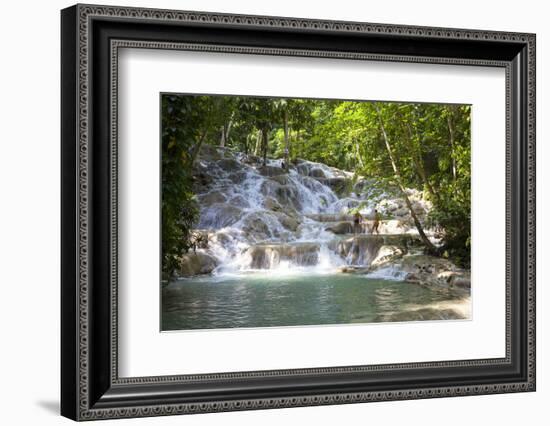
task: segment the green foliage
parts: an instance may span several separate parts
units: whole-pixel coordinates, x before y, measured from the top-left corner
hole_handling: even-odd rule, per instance
[[[216,126],[217,120],[223,107],[222,102],[213,102],[211,97],[189,97],[170,95],[164,95],[161,100],[162,114],[162,218],[162,270],[164,278],[169,278],[178,264],[179,257],[188,251],[191,246],[192,228],[198,218],[198,206],[192,190],[193,181],[192,166],[201,145],[212,128]]]
[[[355,177],[361,176],[375,179],[390,191],[399,193],[399,186],[420,189],[434,206],[427,223],[442,229],[444,244],[442,251],[461,264],[468,267],[470,260],[470,106],[457,105],[274,98],[261,98],[234,96],[180,96],[166,95],[162,97],[163,145],[163,270],[170,271],[174,266],[175,259],[189,248],[190,229],[197,216],[197,208],[192,191],[192,164],[202,144],[221,145],[228,149],[264,157],[286,158],[290,161],[302,158],[355,172]]]

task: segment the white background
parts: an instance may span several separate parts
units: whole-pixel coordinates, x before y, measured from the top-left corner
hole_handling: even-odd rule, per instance
[[[59,43],[59,9],[72,3],[54,0],[47,2],[31,1],[3,4],[1,33],[2,61],[0,84],[0,201],[0,315],[2,331],[2,349],[0,353],[0,389],[2,424],[69,424],[68,420],[58,417],[59,371]],[[550,254],[546,244],[550,230],[544,219],[550,215],[548,188],[550,181],[548,136],[550,128],[544,118],[550,115],[550,99],[547,80],[550,73],[550,30],[543,1],[490,1],[466,0],[455,2],[396,0],[392,2],[339,1],[334,2],[282,0],[274,1],[214,0],[106,1],[102,3],[143,6],[378,22],[533,32],[537,32],[538,162],[538,310],[538,389],[536,393],[306,408],[149,419],[118,420],[119,424],[255,425],[260,424],[353,424],[462,425],[489,421],[494,424],[513,425],[525,423],[543,424],[547,422],[550,393],[550,375],[548,343],[550,339],[550,293],[547,288],[549,273],[546,267]]]
[[[328,366],[466,359],[497,358],[505,356],[505,75],[503,68],[472,67],[422,64],[380,63],[310,58],[230,55],[217,53],[123,49],[119,57],[119,258],[119,374],[123,377],[320,367]],[[159,96],[160,92],[231,93],[271,96],[318,97],[399,101],[449,102],[472,104],[472,224],[473,232],[472,251],[473,311],[472,320],[301,327],[286,327],[159,333],[159,291],[158,287],[159,219]],[[224,355],[219,357],[219,348],[224,348]],[[318,84],[331,80],[330,86]]]

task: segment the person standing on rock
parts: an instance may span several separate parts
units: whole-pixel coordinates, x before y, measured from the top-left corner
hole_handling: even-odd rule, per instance
[[[375,208],[374,215],[374,222],[371,230],[371,234],[374,234],[375,230],[377,234],[379,234],[379,230],[378,228],[380,223],[381,217],[381,216],[380,212],[376,209]]]
[[[361,233],[362,229],[362,224],[363,218],[358,209],[353,216],[354,226],[354,234],[356,234]]]

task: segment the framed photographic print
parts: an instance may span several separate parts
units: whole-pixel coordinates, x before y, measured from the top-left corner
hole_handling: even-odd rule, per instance
[[[62,40],[62,415],[75,420],[84,420],[530,391],[535,391],[535,35],[529,34],[84,5],[76,5],[61,12]]]

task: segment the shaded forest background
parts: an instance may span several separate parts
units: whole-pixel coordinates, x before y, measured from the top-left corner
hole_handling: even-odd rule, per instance
[[[322,163],[366,177],[375,178],[381,186],[399,190],[410,210],[427,253],[451,258],[463,267],[470,267],[470,200],[471,162],[470,106],[466,105],[347,101],[333,100],[176,95],[162,95],[162,264],[164,274],[169,275],[176,268],[179,257],[191,248],[192,228],[198,219],[199,209],[193,191],[193,165],[203,144],[209,144],[260,157],[265,165],[267,158],[280,158],[287,166],[299,158]],[[416,217],[406,193],[406,187],[422,190],[434,206],[426,223],[421,224]],[[423,233],[425,226],[440,228],[444,236],[442,247],[435,247]]]

